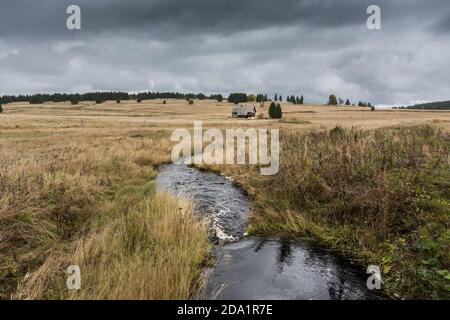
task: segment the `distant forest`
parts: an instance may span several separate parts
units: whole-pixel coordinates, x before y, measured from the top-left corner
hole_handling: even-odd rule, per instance
[[[439,102],[435,102],[420,104],[415,105],[406,107],[402,107],[394,108],[395,109],[403,109],[422,110],[450,110],[450,101],[443,101]]]
[[[41,104],[47,102],[70,102],[77,105],[80,101],[94,101],[97,103],[101,103],[108,101],[137,100],[139,103],[143,100],[166,99],[181,99],[191,101],[195,99],[202,100],[210,99],[221,102],[226,99],[220,94],[207,95],[199,93],[157,92],[146,92],[131,94],[124,92],[91,92],[82,94],[66,94],[62,93],[48,94],[18,95],[19,96],[10,95],[0,96],[0,105],[15,102],[28,102],[32,104]],[[266,94],[260,94],[256,95],[243,93],[231,93],[227,99],[228,102],[236,104],[246,102],[264,102],[270,100]],[[297,104],[303,104],[304,98],[297,96],[298,97],[291,96],[287,98],[287,101]],[[275,95],[275,101],[282,101],[281,95]]]
[[[60,94],[62,93],[48,94],[20,95],[18,96],[8,95],[0,97],[0,103],[5,104],[15,102],[29,102],[33,104],[41,104],[45,102],[68,102],[77,103],[81,101],[93,101],[100,103],[109,100],[136,100],[169,99],[187,99],[185,100],[197,99],[201,100],[208,99],[212,99],[220,101],[224,100],[220,94],[207,96],[203,94],[186,94],[174,92],[146,92],[135,94],[131,94],[124,92],[90,92],[92,93],[76,94]]]

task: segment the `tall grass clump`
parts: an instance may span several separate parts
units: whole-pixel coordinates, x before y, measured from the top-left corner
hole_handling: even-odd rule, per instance
[[[255,193],[256,209],[251,221],[252,231],[256,233],[283,234],[287,236],[305,236],[317,239],[331,246],[356,255],[371,263],[382,266],[388,291],[410,298],[450,298],[450,140],[448,134],[428,126],[395,129],[382,129],[372,132],[338,127],[328,132],[313,132],[305,134],[285,133],[282,138],[281,168],[278,175],[258,182],[256,188],[263,189]]]
[[[194,218],[190,206],[162,194],[153,194],[150,188],[141,188],[127,188],[119,193],[107,212],[99,216],[99,220],[93,223],[90,231],[84,236],[67,246],[63,253],[59,252],[49,256],[41,267],[29,275],[19,288],[16,298],[37,299],[166,299],[190,299],[203,284],[199,274],[210,249],[205,226]],[[81,273],[82,285],[80,291],[69,291],[66,287],[67,275],[64,270],[70,265],[79,265]],[[141,195],[150,193],[145,199],[141,199]]]
[[[182,231],[175,229],[180,224],[179,207],[185,207],[175,201],[154,193],[152,181],[155,177],[153,166],[168,161],[171,145],[166,133],[161,131],[113,130],[107,128],[66,131],[47,131],[43,129],[32,133],[17,131],[0,137],[0,299],[21,298],[97,298],[106,297],[106,286],[115,285],[110,297],[130,298],[144,298],[143,290],[151,285],[155,286],[155,291],[148,291],[148,297],[187,297],[190,289],[194,290],[195,278],[201,268],[199,254],[208,238],[196,221],[192,219],[187,208],[182,210],[186,219],[193,224]],[[78,295],[69,296],[65,289],[65,271],[70,264],[80,264],[84,286]],[[137,276],[142,276],[141,282],[133,292],[127,281],[137,283]],[[189,256],[185,262],[181,262],[181,248],[186,249]],[[158,281],[150,277],[146,272],[159,275]],[[108,276],[112,277],[105,283],[100,282]],[[106,270],[106,263],[110,263],[110,269]],[[177,262],[180,268],[172,267]],[[184,237],[181,245],[179,237]],[[168,262],[163,267],[162,261]],[[142,266],[141,272],[136,271]]]

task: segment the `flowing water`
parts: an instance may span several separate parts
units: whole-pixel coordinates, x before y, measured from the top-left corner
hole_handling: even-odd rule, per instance
[[[160,166],[156,181],[159,190],[189,199],[194,203],[196,212],[208,221],[215,238],[221,243],[216,249],[218,258],[216,266],[212,269],[206,289],[209,295],[218,299],[244,300],[263,299],[379,299],[378,295],[368,290],[366,286],[367,275],[364,270],[335,253],[305,241],[291,241],[274,238],[245,237],[244,231],[246,218],[251,208],[251,202],[244,192],[229,180],[213,173],[205,172],[183,165],[172,164]]]

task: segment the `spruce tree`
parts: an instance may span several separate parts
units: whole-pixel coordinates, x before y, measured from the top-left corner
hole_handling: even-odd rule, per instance
[[[270,118],[275,119],[277,116],[277,105],[274,103],[276,102],[272,102],[269,108],[269,114]]]
[[[277,110],[276,114],[277,112],[277,117],[275,118],[280,119],[281,119],[283,114],[282,109],[280,104],[277,104]]]
[[[290,98],[290,102],[294,104],[297,104],[297,102],[296,98],[292,95]]]

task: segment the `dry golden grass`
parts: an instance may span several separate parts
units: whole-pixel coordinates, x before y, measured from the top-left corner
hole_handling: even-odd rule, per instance
[[[200,262],[209,252],[206,231],[187,213],[185,228],[180,232],[176,227],[180,221],[178,205],[174,200],[152,193],[153,186],[149,184],[155,175],[153,166],[168,161],[171,148],[168,132],[143,127],[129,128],[58,128],[56,120],[37,124],[34,116],[28,115],[20,123],[23,128],[5,128],[10,120],[5,117],[0,118],[0,253],[0,298],[7,299],[11,297],[54,298],[114,298],[185,298],[195,293],[195,284],[201,270]],[[62,289],[65,285],[62,263],[69,261],[78,261],[82,266],[85,290],[70,297]],[[133,236],[148,241],[137,249],[134,256],[125,260],[124,246],[131,241]],[[116,277],[115,287],[102,288],[99,283],[100,275]],[[96,255],[111,264],[113,270],[104,270],[105,264],[94,264],[90,259]],[[143,192],[133,192],[139,197],[121,196],[129,188],[134,191],[139,186]],[[26,274],[31,274],[32,288],[22,281]],[[131,222],[137,229],[132,232],[126,228]],[[60,281],[49,284],[47,280],[54,278]],[[106,241],[114,232],[114,241]],[[21,290],[16,291],[19,283]]]
[[[121,195],[119,201],[133,207],[126,209],[119,204],[101,218],[110,220],[93,229],[87,235],[73,242],[65,253],[51,254],[37,271],[28,276],[19,288],[15,298],[38,299],[162,299],[190,299],[202,285],[202,280],[199,276],[199,268],[205,260],[205,255],[210,251],[210,245],[206,236],[206,228],[192,216],[191,206],[179,202],[165,195],[156,195],[140,201],[136,195],[140,192],[132,189]],[[74,264],[80,267],[83,287],[80,291],[68,291],[65,287],[66,276],[64,272],[66,267]]]
[[[4,112],[0,117],[0,130],[26,131],[31,129],[40,130],[50,130],[61,129],[65,131],[69,130],[78,129],[82,126],[89,128],[169,128],[191,126],[194,120],[202,120],[206,126],[229,127],[261,126],[270,128],[275,127],[290,130],[331,129],[338,125],[345,127],[357,126],[366,129],[373,129],[392,126],[406,126],[426,124],[430,124],[439,120],[441,126],[449,128],[450,124],[450,112],[433,111],[383,110],[372,112],[367,108],[353,107],[334,107],[315,105],[294,105],[290,103],[282,103],[284,116],[282,121],[267,119],[268,104],[262,109],[258,108],[258,114],[263,114],[266,119],[257,119],[249,121],[232,119],[230,116],[233,105],[226,102],[221,103],[209,100],[195,101],[194,105],[189,105],[187,101],[167,99],[167,104],[163,104],[162,100],[148,100],[138,104],[134,101],[124,101],[120,104],[111,101],[100,104],[95,104],[91,102],[82,102],[78,105],[73,106],[65,103],[49,103],[41,105],[32,105],[25,103],[15,103],[4,106]]]

